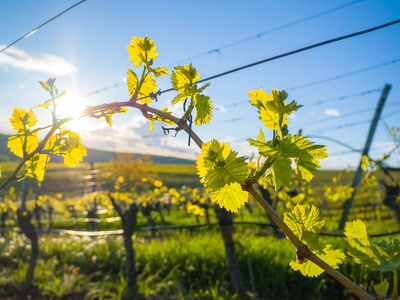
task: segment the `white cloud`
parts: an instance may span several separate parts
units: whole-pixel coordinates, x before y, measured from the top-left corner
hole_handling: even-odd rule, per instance
[[[183,104],[185,102],[181,102],[176,105],[170,105],[171,101],[168,101],[169,105],[168,108],[167,106],[169,112],[172,112],[172,116],[173,115],[179,118],[183,116],[184,115]]]
[[[352,159],[347,156],[340,157],[338,156],[331,156],[333,157],[328,157],[320,161],[321,169],[319,170],[342,170],[348,168],[346,169],[354,170],[357,166],[359,162],[359,159],[355,160]]]
[[[325,114],[329,116],[334,116],[339,117],[341,115],[339,111],[335,109],[327,109],[326,111],[325,109]]]
[[[131,117],[131,121],[129,125],[127,125],[133,128],[139,128],[145,126],[143,125],[149,123],[149,121],[141,115],[138,115],[136,114]]]
[[[148,154],[175,157],[189,159],[196,159],[200,151],[192,141],[190,148],[187,144],[187,136],[183,131],[175,139],[171,135],[165,136],[159,126],[155,126],[153,134],[149,132],[148,120],[138,115],[139,118],[133,117],[128,123],[118,126],[109,126],[101,125],[97,127],[93,127],[83,132],[79,132],[81,135],[83,144],[87,147],[102,150]],[[144,121],[140,121],[141,117]]]
[[[0,65],[5,65],[5,70],[8,70],[7,66],[30,71],[36,71],[40,72],[49,73],[53,75],[61,76],[70,74],[79,71],[75,66],[64,59],[60,57],[45,53],[41,53],[21,50],[15,47],[11,47],[0,55]],[[0,45],[0,49],[4,47],[4,45]]]

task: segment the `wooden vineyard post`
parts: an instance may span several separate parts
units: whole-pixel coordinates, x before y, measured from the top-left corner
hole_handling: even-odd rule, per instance
[[[367,138],[360,160],[355,176],[354,175],[352,186],[354,190],[350,198],[345,201],[343,209],[342,217],[339,224],[339,230],[343,230],[352,206],[353,201],[356,191],[357,186],[361,180],[362,170],[362,157],[368,154],[377,125],[385,102],[392,85],[386,84],[383,90],[375,112],[374,118],[373,118]]]

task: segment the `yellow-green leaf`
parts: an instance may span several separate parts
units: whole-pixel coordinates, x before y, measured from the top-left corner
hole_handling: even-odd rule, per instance
[[[155,93],[157,89],[157,85],[155,80],[153,76],[146,76],[141,86],[136,74],[130,69],[127,72],[128,77],[127,78],[127,84],[128,90],[130,94],[130,97],[132,97],[136,94],[137,98],[148,97],[151,93]],[[151,97],[150,97],[139,100],[140,103],[143,103],[150,104],[152,100]]]
[[[130,68],[127,72],[128,77],[127,78],[127,85],[130,96],[131,97],[134,95],[138,86],[139,82],[138,78],[135,72],[133,72]]]
[[[49,154],[56,154],[64,156],[64,162],[68,167],[72,167],[76,166],[79,162],[83,160],[83,157],[87,155],[87,152],[84,146],[82,145],[80,136],[76,133],[70,130],[63,130],[58,133],[51,136],[46,144],[46,149]]]
[[[248,201],[248,196],[249,196],[247,192],[242,190],[239,183],[234,182],[229,184],[228,184],[221,188],[210,193],[210,199],[214,202],[218,203],[220,207],[224,207],[227,211],[236,212]]]
[[[308,207],[310,206],[297,204],[292,211],[284,214],[284,221],[299,239],[309,247],[311,251],[317,250],[320,251],[324,248],[323,247],[319,240],[319,233],[323,227],[326,221],[320,221],[319,216],[319,210],[314,206]]]
[[[358,219],[351,222],[346,222],[345,226],[344,233],[345,234],[347,239],[357,239],[363,246],[370,247],[371,245],[364,222]]]
[[[148,114],[150,115],[146,118],[150,120],[150,132],[153,132],[154,126],[154,121],[158,121],[166,123],[170,125],[173,125],[176,124],[172,121],[159,115],[155,114]],[[167,108],[164,108],[160,110],[163,112],[171,115],[172,113],[173,112],[169,112]]]
[[[7,145],[11,152],[15,154],[17,156],[22,158],[24,155],[24,151],[27,155],[28,154],[34,151],[37,147],[40,140],[37,136],[37,132],[29,132],[30,135],[24,136],[26,135],[11,135],[8,139],[8,143]]]
[[[297,110],[302,106],[298,105],[293,100],[290,104],[286,105],[285,100],[288,95],[284,90],[282,91],[274,90],[272,87],[271,95],[267,94],[261,90],[250,91],[249,96],[251,100],[251,104],[259,109],[260,119],[264,123],[266,127],[272,130],[277,130],[277,134],[279,138],[283,138],[284,134],[282,131],[282,128],[289,123],[287,116],[291,114],[293,111]]]
[[[146,64],[146,63],[156,59],[158,55],[158,52],[156,52],[156,47],[153,41],[146,36],[145,38],[133,37],[131,41],[130,45],[127,46],[128,53],[131,54],[129,58],[135,67],[139,67],[142,63]]]
[[[289,264],[291,268],[295,271],[300,271],[303,276],[313,277],[317,277],[324,272],[324,270],[312,262],[307,260],[301,264],[295,261],[291,261]]]
[[[163,75],[168,75],[169,73],[169,72],[166,67],[161,67],[157,68],[151,69],[151,72],[156,76],[154,77],[159,77]]]
[[[39,108],[48,108],[52,105],[51,104],[52,99],[49,100],[43,103],[38,104],[36,107]]]
[[[378,241],[370,239],[367,233],[365,225],[361,220],[356,220],[352,222],[346,222],[344,234],[346,235],[346,240],[349,244],[348,253],[353,259],[355,263],[363,265],[380,272],[388,272],[400,267],[400,242],[398,239],[382,240]]]
[[[376,283],[373,287],[378,296],[378,299],[386,299],[386,297],[389,287],[389,283],[386,278],[381,283],[377,284]]]
[[[42,182],[44,178],[47,163],[49,159],[47,155],[41,154],[36,154],[29,160],[25,162],[26,168],[26,175],[35,179],[36,179],[38,183]]]
[[[273,163],[271,167],[266,171],[266,177],[270,177],[270,181],[271,183],[275,188],[275,190],[277,190],[283,186],[287,187],[289,188],[291,183],[291,179],[293,171],[290,159],[288,158],[277,158]]]
[[[316,255],[323,260],[333,268],[338,269],[339,265],[344,262],[345,258],[345,254],[340,250],[334,250],[330,249],[330,245],[326,245],[328,246],[322,251],[324,252],[316,254]],[[310,277],[317,277],[325,271],[314,263],[308,260],[307,260],[301,264],[296,261],[291,261],[289,265],[290,265],[292,269],[296,271],[300,271],[302,275]]]
[[[39,83],[43,89],[47,91],[48,92],[50,92],[54,90],[54,84],[57,78],[50,78],[46,81],[39,81]]]
[[[72,167],[76,166],[79,162],[83,160],[83,157],[87,155],[87,152],[85,148],[81,142],[80,136],[76,133],[71,131],[69,131],[69,137],[70,137],[68,149],[64,155],[64,162],[68,167]]]
[[[273,176],[274,184],[277,190],[282,185],[290,187],[292,168],[292,162],[294,162],[296,172],[304,179],[308,181],[312,179],[318,168],[320,168],[319,160],[327,157],[325,146],[316,145],[300,135],[287,135],[273,143],[274,142],[269,141],[265,143],[263,135],[259,135],[257,141],[249,139],[250,144],[257,147],[260,154],[264,157],[274,158],[276,160],[268,172]]]
[[[196,94],[195,98],[196,116],[194,123],[198,126],[202,124],[206,124],[211,120],[213,107],[209,97],[204,95]]]
[[[219,189],[225,185],[234,182],[241,184],[243,184],[247,176],[247,165],[244,157],[237,157],[237,152],[232,151],[229,145],[225,143],[221,143],[214,140],[203,145],[202,150],[202,154],[200,154],[197,160],[197,169],[202,181],[212,190]]]
[[[179,93],[187,96],[191,96],[195,94],[197,90],[195,83],[200,79],[200,75],[192,65],[177,66],[174,70],[172,76],[172,83],[175,90]]]
[[[30,127],[35,126],[38,121],[38,120],[35,114],[32,109],[33,108],[26,109],[18,108],[14,108],[14,110],[12,114],[12,118],[10,118],[10,122],[12,127],[15,131],[20,132],[20,130],[25,131],[26,127]]]
[[[150,119],[150,125],[149,123],[150,133],[152,133],[154,129],[154,120],[152,119]]]

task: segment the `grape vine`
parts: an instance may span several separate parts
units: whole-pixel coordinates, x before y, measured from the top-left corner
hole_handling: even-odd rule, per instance
[[[288,94],[283,90],[272,89],[270,95],[262,90],[249,91],[250,104],[256,108],[264,128],[260,128],[257,137],[248,139],[250,145],[257,149],[259,156],[256,164],[239,155],[228,144],[215,140],[205,143],[196,135],[192,125],[198,126],[209,123],[213,115],[213,106],[210,97],[203,94],[210,83],[199,86],[200,75],[193,65],[178,66],[172,71],[171,80],[173,88],[177,93],[172,102],[173,106],[184,101],[185,111],[181,117],[177,117],[165,108],[160,110],[149,106],[161,94],[157,89],[156,78],[170,74],[166,67],[153,67],[158,55],[155,44],[151,39],[133,37],[127,48],[130,60],[140,75],[130,68],[127,72],[127,83],[130,99],[124,102],[116,102],[86,107],[82,115],[98,119],[103,118],[112,126],[112,115],[126,112],[128,107],[139,109],[145,118],[150,121],[150,131],[154,131],[154,122],[158,121],[177,126],[166,130],[185,131],[202,151],[196,162],[199,178],[206,188],[211,201],[231,212],[236,212],[243,207],[251,195],[257,201],[270,217],[281,229],[296,248],[296,259],[289,263],[291,267],[306,276],[315,277],[325,271],[346,287],[361,299],[372,299],[374,298],[343,275],[337,270],[346,257],[342,250],[336,250],[318,239],[321,230],[325,223],[319,219],[319,212],[316,207],[299,204],[305,195],[299,198],[291,211],[286,213],[283,220],[253,186],[260,185],[272,187],[277,191],[283,188],[291,188],[294,172],[298,178],[310,182],[320,166],[320,160],[327,157],[326,148],[312,142],[300,134],[290,134],[288,116],[302,107],[295,101],[288,103]],[[17,134],[10,136],[8,143],[10,150],[22,160],[13,173],[0,186],[1,191],[12,181],[31,176],[40,183],[44,178],[49,155],[62,155],[67,166],[72,167],[78,164],[86,154],[86,150],[82,144],[79,135],[63,127],[72,118],[60,118],[56,107],[66,92],[60,93],[54,85],[56,78],[40,82],[41,86],[52,98],[36,107],[49,110],[53,121],[49,126],[41,128],[35,127],[38,120],[32,108],[27,109],[15,108],[10,122]],[[351,248],[350,254],[356,261],[382,272],[393,270],[393,277],[397,277],[399,244],[397,240],[385,244],[370,241],[360,222],[346,224],[346,238]],[[121,177],[116,182],[115,190],[109,194],[111,204],[122,219],[125,236],[132,234],[136,221],[128,221],[127,216],[136,218],[139,203],[151,204],[150,199],[167,192],[160,182],[152,181],[156,189],[139,197],[132,192],[121,194],[118,190],[125,180]],[[326,197],[334,201],[338,201],[353,191],[347,187],[325,190]],[[204,199],[193,194],[196,200],[186,209],[195,215],[205,215],[200,205]],[[379,297],[387,293],[388,287],[386,280],[375,287]],[[134,267],[134,252],[129,251],[131,280],[136,278]],[[38,137],[38,131],[49,130],[41,142]],[[272,130],[272,139],[267,141],[264,130]],[[397,284],[394,282],[392,298],[397,296]],[[132,250],[132,241],[127,238],[126,243]],[[168,192],[173,196],[174,190]]]

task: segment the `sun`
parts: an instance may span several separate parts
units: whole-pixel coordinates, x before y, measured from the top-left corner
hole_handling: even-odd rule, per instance
[[[61,98],[57,106],[57,114],[62,117],[71,117],[75,120],[77,120],[83,111],[86,105],[87,105],[86,100],[74,93],[68,93],[66,96]]]
[[[81,135],[87,134],[89,132],[102,128],[102,122],[94,122],[83,117],[82,113],[86,107],[89,103],[86,99],[81,97],[78,93],[71,92],[66,95],[59,100],[57,107],[57,114],[58,118],[63,118],[72,117],[72,119],[65,123],[63,128],[71,130]]]

